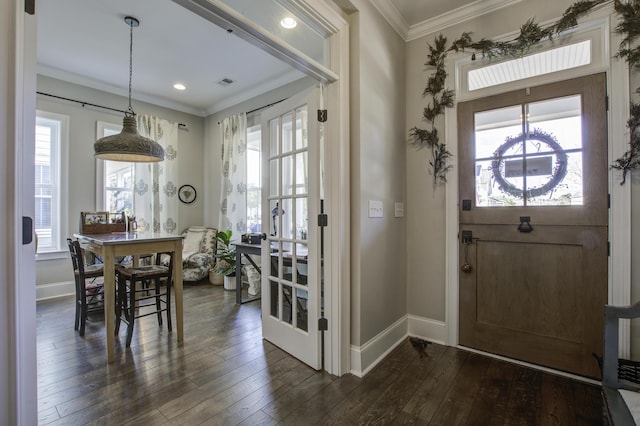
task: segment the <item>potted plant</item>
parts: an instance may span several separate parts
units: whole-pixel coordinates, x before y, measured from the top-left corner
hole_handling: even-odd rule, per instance
[[[236,252],[231,243],[232,232],[230,229],[225,231],[219,231],[216,236],[217,242],[216,265],[213,272],[225,275],[224,276],[224,286],[225,290],[234,290],[236,282],[235,276],[236,272]]]

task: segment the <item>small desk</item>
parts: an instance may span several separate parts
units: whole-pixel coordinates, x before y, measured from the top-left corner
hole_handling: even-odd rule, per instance
[[[75,238],[86,244],[86,249],[103,257],[104,269],[104,310],[107,347],[107,359],[110,364],[115,360],[114,330],[115,326],[115,293],[116,289],[114,257],[131,255],[136,256],[142,254],[162,252],[173,252],[173,278],[176,324],[178,342],[183,342],[183,293],[182,266],[182,241],[184,236],[150,232],[148,233],[77,234],[73,234]]]
[[[235,243],[236,251],[236,304],[241,304],[246,303],[260,299],[260,295],[250,299],[242,300],[242,255],[244,255],[251,265],[255,267],[260,274],[261,270],[260,268],[249,255],[261,255],[261,244]]]

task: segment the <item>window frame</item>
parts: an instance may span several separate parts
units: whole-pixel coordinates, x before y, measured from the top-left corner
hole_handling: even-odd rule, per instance
[[[70,116],[42,110],[36,110],[36,126],[42,126],[42,120],[58,122],[57,140],[50,141],[57,146],[52,147],[51,160],[53,170],[50,173],[54,181],[52,185],[52,245],[43,249],[42,245],[37,245],[36,260],[46,260],[66,257],[68,251],[65,245],[69,227],[68,214],[69,205],[68,198],[69,189],[68,184],[69,140]],[[35,185],[34,187],[34,205],[35,203]]]

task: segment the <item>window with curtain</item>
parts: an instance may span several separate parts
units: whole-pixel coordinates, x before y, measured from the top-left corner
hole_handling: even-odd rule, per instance
[[[63,241],[66,236],[66,227],[67,209],[66,202],[62,199],[65,193],[67,163],[66,152],[69,116],[40,111],[36,111],[35,145],[35,231],[38,238],[38,254],[63,251]]]
[[[262,232],[261,227],[261,124],[251,126],[247,130],[247,155],[246,159],[247,165],[246,172],[247,170],[247,231],[253,233],[258,233]]]

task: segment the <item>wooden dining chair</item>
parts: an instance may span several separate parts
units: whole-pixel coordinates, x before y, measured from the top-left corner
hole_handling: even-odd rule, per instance
[[[116,306],[116,334],[118,333],[121,322],[127,323],[127,332],[126,347],[130,347],[135,321],[140,318],[156,314],[159,326],[163,326],[162,312],[166,312],[168,330],[172,332],[171,315],[171,296],[173,265],[174,259],[172,253],[165,254],[157,253],[155,257],[155,264],[143,266],[119,268],[116,272],[118,291],[118,302]],[[161,259],[165,255],[169,255],[168,266],[162,264]]]
[[[75,317],[74,330],[79,331],[79,335],[84,336],[87,318],[89,313],[99,311],[103,311],[104,307],[103,292],[104,283],[103,278],[103,264],[86,265],[84,253],[79,242],[68,238],[67,241],[71,257],[74,272],[75,284]]]

